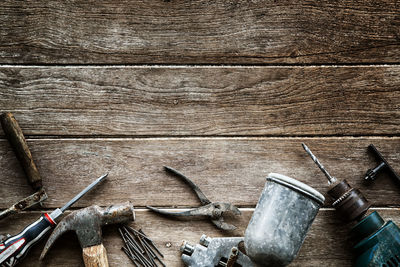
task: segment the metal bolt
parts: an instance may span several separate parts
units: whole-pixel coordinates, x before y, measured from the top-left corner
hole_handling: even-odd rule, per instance
[[[209,243],[210,245],[211,239],[211,238],[204,234],[203,234],[200,239],[200,242],[199,243],[204,246],[207,247],[208,247]]]
[[[238,255],[239,251],[237,247],[233,247],[231,250],[226,266],[229,267],[233,267],[235,264],[238,258]]]
[[[192,255],[194,251],[194,247],[188,243],[186,242],[188,241],[183,241],[182,246],[181,244],[180,250],[182,253],[187,255],[190,256]]]

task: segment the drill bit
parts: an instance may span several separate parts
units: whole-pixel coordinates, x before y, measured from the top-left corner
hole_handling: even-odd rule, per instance
[[[317,158],[311,151],[303,142],[302,145],[305,151],[309,154],[312,159],[327,178],[329,182],[330,185],[336,183],[337,179],[329,174],[327,170],[324,167],[319,161]]]

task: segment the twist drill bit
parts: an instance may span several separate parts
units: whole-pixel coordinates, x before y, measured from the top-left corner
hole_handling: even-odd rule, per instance
[[[309,154],[312,159],[327,178],[329,182],[330,185],[336,183],[337,181],[337,179],[329,174],[329,173],[320,162],[317,158],[311,151],[308,147],[308,146],[303,143],[302,144],[302,145],[305,151]]]
[[[370,206],[367,200],[358,189],[354,189],[348,184],[346,180],[338,182],[336,178],[330,175],[316,157],[306,145],[302,143],[304,149],[310,156],[324,174],[328,179],[330,187],[328,194],[332,197],[334,201],[332,205],[338,212],[346,221],[361,220],[366,212],[367,212]]]

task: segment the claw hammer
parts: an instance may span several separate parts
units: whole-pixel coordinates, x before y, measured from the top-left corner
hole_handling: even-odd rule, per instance
[[[14,266],[22,260],[26,256],[30,249],[32,247],[36,244],[44,237],[46,233],[50,231],[56,224],[57,219],[63,214],[65,210],[69,208],[82,197],[107,177],[108,173],[98,178],[73,198],[61,208],[58,208],[50,213],[44,213],[38,220],[27,226],[18,234],[10,237],[0,243],[0,267],[9,267]]]
[[[102,231],[101,227],[104,225],[117,224],[121,224],[136,220],[133,206],[129,201],[121,204],[108,206],[103,208],[96,205],[90,206],[80,210],[75,211],[66,216],[57,226],[49,238],[44,248],[40,257],[40,260],[42,260],[57,238],[68,231],[72,231],[76,232],[80,244],[82,248],[82,252],[84,263],[86,267],[108,267],[108,260],[106,250],[102,242]]]

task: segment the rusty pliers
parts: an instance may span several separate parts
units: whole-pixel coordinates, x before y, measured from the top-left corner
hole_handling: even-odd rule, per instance
[[[170,212],[155,208],[150,206],[145,206],[155,212],[165,215],[170,216],[208,216],[216,227],[223,230],[233,230],[237,228],[233,225],[229,224],[224,221],[223,216],[224,213],[230,213],[236,215],[241,215],[240,211],[237,207],[230,203],[220,202],[212,202],[209,200],[195,183],[181,173],[174,169],[166,166],[163,167],[168,172],[180,178],[190,186],[199,198],[202,205],[201,207],[181,212]]]

